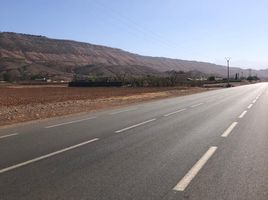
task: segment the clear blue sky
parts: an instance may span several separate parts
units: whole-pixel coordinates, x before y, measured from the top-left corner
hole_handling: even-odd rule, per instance
[[[262,0],[141,0],[0,0],[0,31],[8,31],[44,35],[52,38],[69,39],[105,45],[120,48],[128,51],[145,55],[158,56],[192,60],[208,61],[220,64],[225,64],[224,56],[232,57],[231,66],[259,68],[268,68],[268,0]]]

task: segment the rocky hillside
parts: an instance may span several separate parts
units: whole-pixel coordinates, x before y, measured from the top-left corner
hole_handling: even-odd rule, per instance
[[[18,79],[26,79],[37,78],[41,76],[47,76],[53,79],[63,79],[70,80],[74,74],[97,76],[111,76],[126,75],[133,76],[160,75],[164,72],[173,70],[178,71],[198,71],[205,74],[213,74],[223,76],[226,74],[226,67],[209,63],[156,57],[143,56],[131,53],[118,49],[97,45],[73,41],[52,39],[42,36],[38,36],[5,32],[0,33],[0,80],[5,78]],[[249,71],[237,68],[231,68],[231,74],[244,71],[246,75]],[[264,69],[261,73],[263,77],[268,77],[268,71]],[[258,73],[256,70],[251,73]]]

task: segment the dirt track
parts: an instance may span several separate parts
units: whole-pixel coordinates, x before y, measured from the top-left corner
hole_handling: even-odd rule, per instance
[[[209,90],[204,88],[124,88],[80,88],[56,87],[46,87],[0,87],[0,126],[14,123],[59,116],[83,112],[88,112],[135,103],[156,99],[174,96],[180,96],[205,91]]]

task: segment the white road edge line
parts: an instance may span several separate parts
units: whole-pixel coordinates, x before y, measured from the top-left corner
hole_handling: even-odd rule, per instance
[[[198,104],[192,105],[191,108],[193,108],[201,105],[205,103],[200,103]]]
[[[99,140],[99,138],[95,138],[90,140],[89,140],[76,145],[71,146],[60,150],[55,152],[44,155],[27,161],[25,162],[20,163],[6,168],[0,170],[0,174],[13,170],[17,168],[25,166],[35,162],[37,162],[44,159],[60,154],[70,150],[72,150],[76,148],[80,147],[92,142]]]
[[[240,119],[244,117],[246,115],[247,111],[243,111],[239,117]]]
[[[130,129],[135,128],[142,125],[149,123],[156,120],[156,118],[149,120],[139,123],[135,125],[133,125],[129,127],[115,131],[115,133],[120,133],[126,131]]]
[[[253,105],[254,104],[251,104],[246,108],[250,109]]]
[[[226,131],[220,136],[223,137],[228,137],[228,136],[236,126],[238,123],[239,122],[234,122],[229,126],[228,130],[227,128]]]
[[[94,119],[97,117],[91,117],[89,118],[82,119],[80,120],[76,120],[68,122],[57,124],[45,127],[46,128],[48,128],[46,129],[56,127],[60,126],[70,124],[84,121]]]
[[[0,136],[0,140],[1,139],[9,137],[18,135],[18,133],[14,133],[12,134]]]
[[[176,111],[163,115],[165,116],[163,117],[167,117],[174,114],[187,110],[185,109],[181,109]]]
[[[173,190],[178,191],[184,191],[186,188],[198,173],[203,167],[213,154],[214,154],[218,147],[214,146],[211,146],[207,151],[198,161],[190,170],[178,183],[173,189]]]
[[[253,102],[253,104],[256,103],[257,100],[255,100],[257,99],[253,100],[252,104]]]
[[[135,111],[139,108],[132,108],[134,109],[130,109],[117,111],[110,113],[109,114],[109,115],[113,115],[122,113],[130,111]]]

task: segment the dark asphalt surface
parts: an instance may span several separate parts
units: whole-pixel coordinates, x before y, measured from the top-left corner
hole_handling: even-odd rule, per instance
[[[268,200],[268,83],[255,84],[213,91],[181,97],[172,98],[129,106],[120,109],[72,117],[47,120],[42,122],[21,125],[0,129],[0,195],[0,200],[19,199],[53,199],[132,200],[171,200],[179,199],[232,200]],[[212,146],[219,147],[214,154],[200,170],[183,192],[172,190],[176,185],[204,154]],[[31,162],[23,166],[16,165],[84,142],[95,138],[98,140],[35,162]],[[226,138],[220,137],[233,122],[239,122]],[[248,111],[243,118],[238,118],[243,111]],[[257,100],[249,110],[248,106],[259,96]],[[11,171],[1,171],[15,165]],[[119,133],[115,132],[129,127],[133,127]],[[2,137],[16,133],[8,137]],[[142,123],[151,120],[147,123]]]

